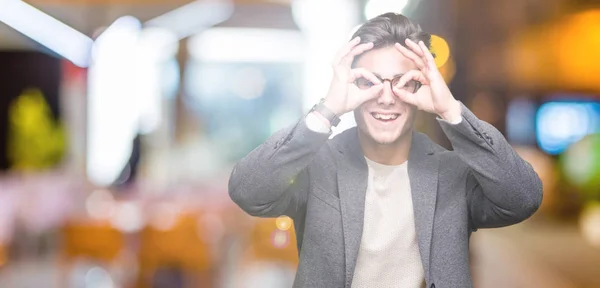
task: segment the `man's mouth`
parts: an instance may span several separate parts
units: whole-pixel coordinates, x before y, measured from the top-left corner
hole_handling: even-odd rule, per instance
[[[391,122],[397,119],[400,115],[399,113],[379,113],[374,112],[370,113],[372,116],[372,117],[381,122],[386,123]]]

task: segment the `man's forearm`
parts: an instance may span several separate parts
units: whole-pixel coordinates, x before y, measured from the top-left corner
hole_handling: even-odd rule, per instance
[[[462,104],[462,120],[459,124],[453,125],[444,121],[440,121],[440,125],[451,142],[454,150],[465,163],[470,167],[471,171],[481,188],[479,192],[483,193],[485,197],[474,197],[470,200],[478,199],[486,203],[474,203],[470,205],[478,205],[499,211],[504,211],[504,215],[496,214],[475,215],[485,219],[491,215],[499,217],[512,218],[507,220],[522,220],[528,217],[539,207],[542,196],[542,187],[540,179],[531,166],[518,155],[500,132],[491,125],[479,119]],[[490,211],[483,211],[480,213],[487,213]],[[491,221],[495,220],[487,218]]]

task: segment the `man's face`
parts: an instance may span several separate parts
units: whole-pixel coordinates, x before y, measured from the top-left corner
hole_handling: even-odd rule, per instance
[[[366,136],[378,144],[393,144],[403,136],[411,132],[417,108],[401,101],[393,92],[390,81],[385,81],[384,86],[378,97],[366,102],[353,111],[359,132]],[[392,79],[418,67],[409,59],[403,56],[394,46],[364,52],[357,61],[355,67],[366,69],[382,79]]]

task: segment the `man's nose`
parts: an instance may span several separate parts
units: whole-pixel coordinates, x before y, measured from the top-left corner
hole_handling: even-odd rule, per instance
[[[391,81],[387,80],[383,80],[384,84],[384,86],[381,92],[379,93],[381,93],[377,99],[377,103],[383,105],[394,105],[396,100],[396,97],[393,92],[392,87]]]

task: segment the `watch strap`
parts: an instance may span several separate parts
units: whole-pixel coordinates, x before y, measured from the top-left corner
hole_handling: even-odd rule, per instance
[[[312,113],[313,111],[317,112],[326,119],[330,122],[331,126],[335,127],[339,124],[340,120],[340,119],[334,112],[324,105],[324,99],[320,99],[322,100],[314,106],[311,110]]]

